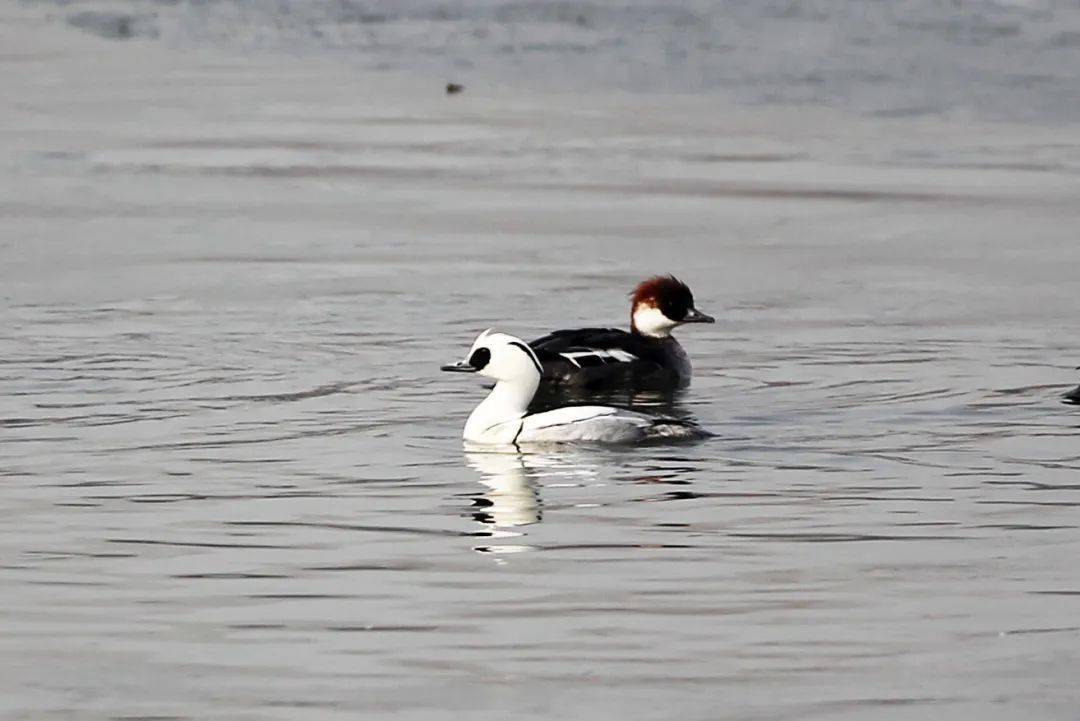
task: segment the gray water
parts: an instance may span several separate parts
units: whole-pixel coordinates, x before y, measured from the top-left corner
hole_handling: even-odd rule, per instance
[[[144,38],[188,52],[210,47],[332,58],[333,64],[370,71],[406,70],[451,80],[590,92],[602,87],[634,92],[703,92],[738,105],[796,104],[811,107],[840,107],[884,117],[939,115],[1033,121],[1080,122],[1080,6],[1073,0],[640,0],[393,0],[170,0],[37,0],[55,19],[83,32],[121,42]]]
[[[1075,719],[1080,655],[1079,413],[1058,398],[1078,381],[1080,137],[1074,127],[957,124],[729,107],[712,98],[468,92],[452,99],[416,80],[359,74],[314,60],[181,54],[149,44],[112,46],[12,17],[7,24],[0,165],[0,514],[0,717],[15,719],[581,718],[708,719]],[[489,325],[530,338],[558,326],[627,323],[627,290],[654,271],[680,274],[718,323],[681,332],[697,373],[676,406],[718,435],[703,444],[517,455],[465,454],[459,441],[464,418],[485,392],[476,379],[437,373]]]

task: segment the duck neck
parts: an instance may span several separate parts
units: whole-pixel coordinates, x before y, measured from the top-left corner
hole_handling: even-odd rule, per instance
[[[479,439],[496,432],[496,426],[521,419],[526,413],[528,407],[539,385],[539,376],[527,380],[499,381],[488,396],[472,411],[465,425],[465,439]]]

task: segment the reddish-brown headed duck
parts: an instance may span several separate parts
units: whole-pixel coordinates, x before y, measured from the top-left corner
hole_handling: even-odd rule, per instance
[[[673,329],[686,323],[714,323],[714,318],[698,310],[689,286],[670,275],[652,277],[640,283],[631,294],[631,324],[629,332],[610,328],[588,328],[557,331],[529,343],[543,364],[543,382],[590,388],[608,388],[612,386],[627,386],[635,388],[659,388],[685,386],[693,371],[687,354],[671,334]]]

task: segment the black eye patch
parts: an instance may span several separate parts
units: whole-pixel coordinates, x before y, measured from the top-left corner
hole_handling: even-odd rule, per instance
[[[687,293],[685,294],[680,294],[673,298],[668,298],[661,301],[660,308],[664,315],[673,320],[678,321],[684,319],[693,305],[693,300],[691,294]]]
[[[471,355],[468,361],[469,365],[476,369],[477,371],[481,370],[489,363],[491,356],[490,350],[484,346],[474,351]]]

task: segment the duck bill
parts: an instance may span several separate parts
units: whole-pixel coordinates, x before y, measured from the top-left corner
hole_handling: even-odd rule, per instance
[[[715,318],[700,311],[695,308],[691,308],[683,320],[682,323],[715,323]]]
[[[474,373],[478,370],[466,361],[458,361],[458,362],[441,366],[442,371],[462,373]]]

